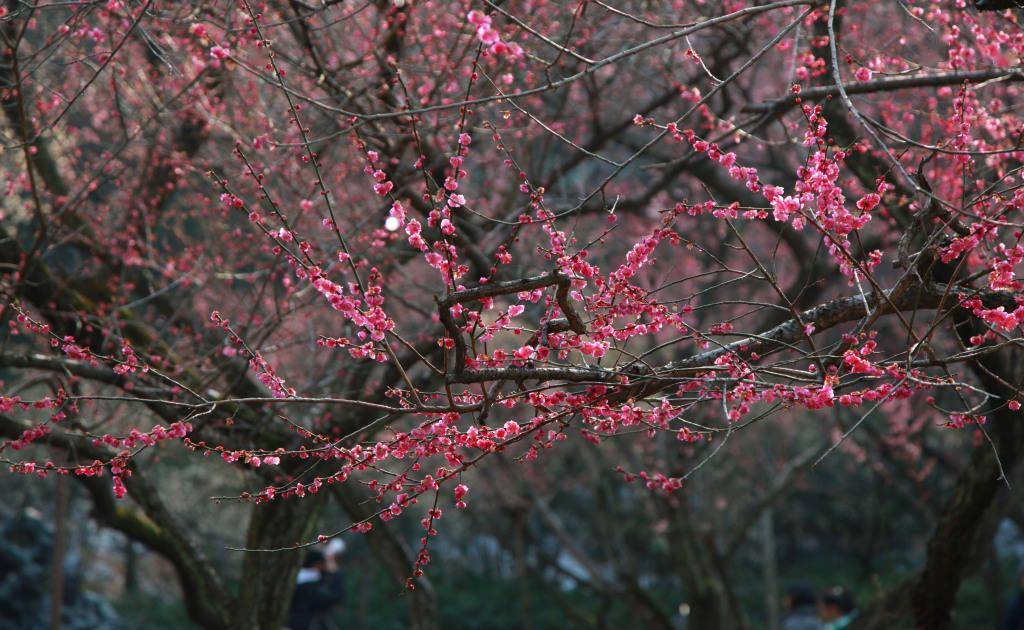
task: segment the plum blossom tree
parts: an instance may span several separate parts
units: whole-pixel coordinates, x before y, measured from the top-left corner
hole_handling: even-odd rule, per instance
[[[429,579],[432,542],[461,511],[504,500],[494,469],[528,486],[573,440],[596,445],[621,484],[641,484],[684,538],[693,528],[674,497],[721,462],[723,449],[740,449],[752,427],[774,423],[787,433],[826,423],[832,439],[790,463],[787,474],[854,451],[857,432],[878,431],[887,456],[919,450],[927,434],[944,433],[969,459],[933,524],[924,563],[915,575],[867,606],[863,627],[947,626],[956,592],[1001,504],[997,497],[1024,457],[1020,423],[1023,225],[1020,12],[1009,6],[961,0],[578,2],[247,0],[5,1],[0,7],[0,97],[4,112],[0,222],[0,434],[0,456],[11,472],[29,477],[70,476],[87,488],[97,519],[167,558],[177,571],[191,618],[203,627],[280,627],[304,548],[351,531],[364,534],[397,583],[407,587],[414,626],[435,627],[437,606]],[[249,503],[237,593],[166,498],[159,453],[187,451],[238,483],[217,501]],[[727,589],[694,573],[688,583],[707,628],[745,623]],[[387,522],[410,517],[422,523],[422,537],[409,547]],[[342,506],[349,521],[323,523],[318,517],[329,502]],[[693,569],[722,570],[689,540]],[[746,528],[779,493],[773,489],[755,504]],[[664,622],[634,589],[636,604]]]

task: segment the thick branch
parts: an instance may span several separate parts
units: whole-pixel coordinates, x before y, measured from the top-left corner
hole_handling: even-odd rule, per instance
[[[804,325],[813,324],[815,335],[841,324],[855,321],[867,315],[869,305],[872,313],[890,314],[898,310],[929,309],[942,305],[957,306],[961,290],[953,290],[947,295],[945,286],[936,284],[929,287],[906,290],[897,295],[890,293],[887,299],[881,301],[873,295],[839,298],[802,312],[799,320],[790,319],[762,333],[748,336],[744,338],[666,365],[650,374],[640,370],[632,374],[647,381],[638,393],[640,397],[652,394],[679,379],[692,377],[716,368],[715,361],[723,356],[741,353],[748,356],[753,353],[764,355],[784,348],[805,338]],[[612,382],[627,374],[623,371],[600,368],[572,367],[523,367],[473,369],[450,374],[447,379],[449,383],[477,383],[504,379],[579,382]],[[991,291],[977,292],[977,296],[989,308],[1000,306],[1016,308],[1013,296],[1007,293]]]
[[[979,83],[996,79],[1004,79],[1010,81],[1024,81],[1024,69],[1016,67],[963,72],[954,72],[939,74],[925,74],[906,77],[885,78],[871,81],[844,83],[842,88],[850,95],[903,90],[907,89],[939,87],[967,83]],[[776,116],[781,115],[801,102],[810,101],[839,94],[839,88],[835,85],[827,85],[809,89],[767,102],[746,105],[742,110],[750,112],[762,112]]]

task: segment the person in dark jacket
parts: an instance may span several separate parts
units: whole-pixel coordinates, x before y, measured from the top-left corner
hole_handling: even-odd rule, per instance
[[[342,600],[344,588],[342,576],[338,569],[336,556],[338,552],[329,548],[326,553],[313,549],[308,552],[297,578],[297,584],[290,607],[287,626],[288,630],[323,630],[333,627],[328,618],[329,611]]]
[[[819,619],[817,608],[817,598],[815,592],[809,587],[805,585],[794,585],[788,589],[783,600],[783,607],[786,613],[782,623],[782,630],[823,630],[823,625]]]

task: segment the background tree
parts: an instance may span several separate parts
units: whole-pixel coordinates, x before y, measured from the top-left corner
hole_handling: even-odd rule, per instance
[[[581,624],[612,624],[619,614],[669,628],[681,592],[695,627],[753,626],[776,595],[735,577],[757,566],[769,585],[776,579],[774,523],[791,527],[779,501],[810,501],[798,524],[824,546],[860,556],[865,576],[876,570],[877,538],[861,531],[860,494],[885,481],[872,502],[876,532],[912,541],[920,562],[874,592],[859,621],[864,627],[949,626],[962,581],[991,560],[993,531],[1017,507],[1010,493],[1024,447],[1019,420],[1022,228],[1019,12],[949,1],[577,2],[106,1],[73,3],[6,0],[1,10],[4,198],[0,224],[1,456],[14,474],[73,477],[90,499],[93,518],[166,559],[177,574],[190,620],[203,627],[280,627],[304,549],[348,532],[361,533],[395,588],[404,588],[412,626],[436,627],[445,607],[430,581],[431,553],[475,559],[473,532],[493,535],[495,557],[511,558],[522,610],[530,612],[537,583],[576,585],[562,610]],[[818,499],[800,493],[814,478],[834,481]]]

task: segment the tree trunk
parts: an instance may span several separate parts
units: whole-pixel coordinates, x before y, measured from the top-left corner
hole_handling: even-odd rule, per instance
[[[953,606],[962,581],[981,556],[984,545],[980,544],[985,535],[993,533],[999,513],[1008,508],[1008,502],[996,500],[1009,479],[1018,470],[1024,450],[1024,424],[1019,413],[1002,406],[988,412],[988,424],[984,427],[992,441],[983,440],[973,451],[969,462],[958,479],[952,495],[941,511],[928,544],[924,566],[917,576],[893,590],[857,621],[855,628],[887,628],[898,622],[911,623],[913,627],[942,630],[950,626]],[[1007,350],[997,355],[980,359],[973,367],[985,390],[998,396],[997,405],[1018,396],[1006,383],[1020,383],[1021,358],[1019,353]],[[958,333],[964,340],[976,332],[970,320],[962,316],[956,324]]]
[[[50,630],[60,630],[64,595],[64,564],[67,546],[67,512],[69,496],[68,479],[64,476],[57,476],[55,492],[54,533],[53,551],[51,560],[50,607]]]
[[[314,527],[327,495],[323,493],[313,496],[281,499],[252,507],[245,547],[251,550],[282,549],[281,551],[247,551],[244,558],[237,606],[232,624],[233,628],[252,630],[277,630],[284,625],[296,584],[296,578],[305,551],[291,548],[308,541],[316,535]]]
[[[524,630],[532,630],[533,626],[532,621],[529,574],[526,553],[526,525],[527,513],[523,511],[516,511],[513,524],[514,532],[514,551],[516,571],[519,584],[520,606],[519,614],[520,618],[520,627]]]
[[[685,589],[690,612],[686,627],[703,629],[746,628],[740,612],[733,602],[725,580],[721,579],[721,565],[713,541],[703,535],[693,525],[690,518],[690,507],[684,500],[670,513],[673,532],[673,551]]]
[[[773,515],[773,510],[769,508],[762,513],[760,521],[761,527],[762,559],[762,570],[764,589],[764,600],[767,616],[767,623],[769,630],[778,630],[780,618],[778,576],[778,570],[776,557]]]

